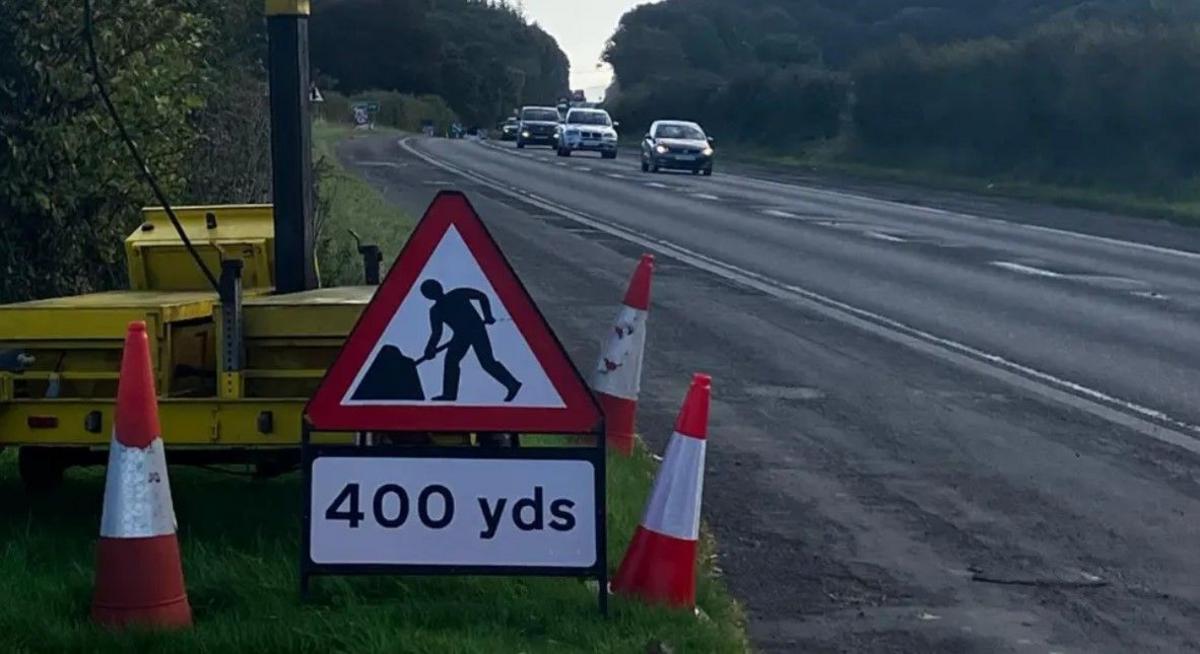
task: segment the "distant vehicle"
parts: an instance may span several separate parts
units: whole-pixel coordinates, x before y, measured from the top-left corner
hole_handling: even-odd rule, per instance
[[[520,125],[519,120],[515,117],[510,117],[503,122],[500,126],[501,141],[516,141],[519,133]]]
[[[618,136],[616,128],[620,124],[613,122],[606,110],[575,108],[569,110],[563,124],[559,126],[558,133],[557,151],[559,156],[569,156],[576,151],[589,151],[600,152],[604,159],[613,159],[617,157],[618,149]]]
[[[527,145],[538,145],[555,146],[556,129],[559,123],[559,115],[556,108],[544,106],[527,106],[522,109],[519,116],[519,129],[516,141],[516,146],[519,150]]]
[[[706,135],[702,128],[697,124],[692,122],[668,120],[659,120],[652,124],[641,145],[641,171],[646,172],[657,172],[661,169],[689,170],[694,174],[711,175],[713,170],[714,148],[714,140]]]

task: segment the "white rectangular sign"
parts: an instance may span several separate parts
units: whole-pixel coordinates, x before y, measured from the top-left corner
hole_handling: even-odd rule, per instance
[[[317,565],[372,565],[489,566],[586,568],[597,564],[595,466],[586,460],[350,457],[317,457],[312,466],[310,542],[310,559]]]

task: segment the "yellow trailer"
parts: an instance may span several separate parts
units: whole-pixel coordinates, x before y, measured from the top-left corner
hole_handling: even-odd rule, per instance
[[[129,321],[146,321],[160,402],[162,433],[174,463],[252,460],[264,474],[286,469],[297,461],[304,406],[373,293],[373,286],[316,289],[307,42],[308,0],[266,0],[269,59],[273,204],[182,207],[173,210],[179,224],[172,223],[170,209],[145,208],[143,222],[125,241],[129,290],[0,305],[0,447],[18,447],[21,476],[28,486],[53,486],[69,465],[100,462],[108,444],[124,334]],[[368,245],[358,248],[364,259],[364,280],[378,284],[379,248]],[[161,202],[167,202],[142,161],[135,142],[125,143]],[[352,434],[317,434],[317,441],[349,441]],[[472,437],[438,438],[441,444],[471,443]],[[93,83],[104,94],[99,67],[93,67]],[[121,124],[115,107],[106,102],[114,123]]]
[[[164,442],[180,453],[175,460],[222,461],[247,459],[279,465],[293,459],[300,435],[303,407],[373,293],[373,286],[341,287],[272,295],[274,246],[271,205],[176,208],[176,213],[198,254],[216,270],[236,260],[242,269],[240,303],[224,305],[190,258],[161,208],[145,209],[145,220],[125,242],[130,289],[0,306],[0,350],[15,364],[0,372],[0,446],[19,446],[21,473],[30,486],[54,484],[66,466],[94,462],[109,442],[115,393],[125,328],[133,320],[146,321],[158,390]],[[326,439],[349,439],[350,435],[326,435]],[[228,319],[230,312],[240,313],[235,322]]]

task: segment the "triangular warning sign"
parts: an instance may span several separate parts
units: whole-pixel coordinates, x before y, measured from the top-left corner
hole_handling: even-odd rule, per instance
[[[334,431],[590,433],[599,425],[601,415],[589,389],[464,194],[446,191],[435,198],[353,330],[307,407],[306,414],[314,429]]]

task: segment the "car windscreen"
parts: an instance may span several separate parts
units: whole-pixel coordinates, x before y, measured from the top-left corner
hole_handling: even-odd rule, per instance
[[[704,132],[694,126],[675,124],[658,125],[655,135],[656,138],[703,140],[706,138]]]
[[[609,116],[603,112],[581,112],[577,111],[569,114],[567,120],[568,124],[597,125],[609,126],[611,122]]]
[[[558,122],[559,118],[558,111],[551,109],[527,109],[522,112],[521,119],[527,121]]]

